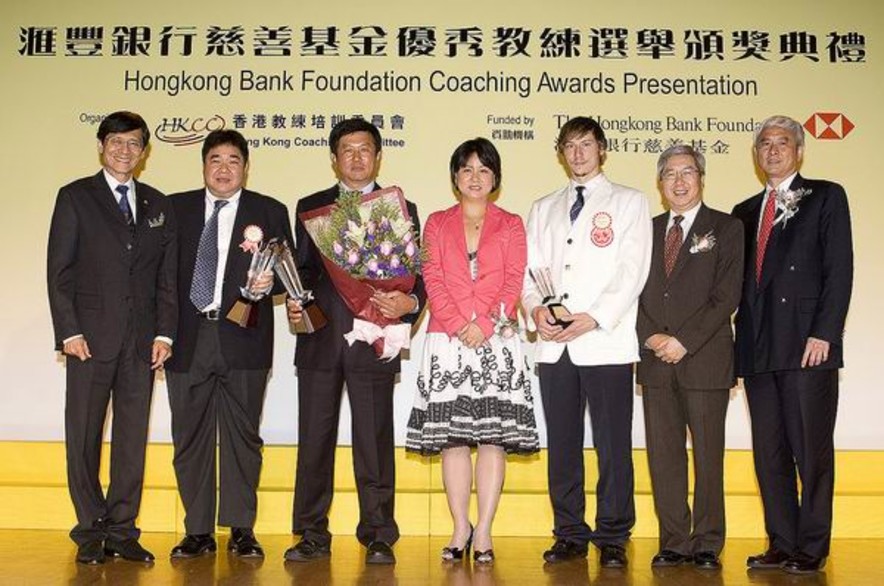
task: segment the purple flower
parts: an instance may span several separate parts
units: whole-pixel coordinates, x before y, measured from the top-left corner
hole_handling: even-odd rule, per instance
[[[413,242],[408,242],[408,243],[405,248],[405,252],[407,256],[412,257],[414,256],[416,252],[416,248]]]
[[[351,249],[348,254],[347,259],[348,264],[353,265],[357,264],[359,260],[359,256],[357,251],[355,249]]]
[[[378,270],[378,263],[377,259],[373,258],[367,262],[367,269],[371,272],[376,273]]]
[[[380,246],[380,251],[383,256],[388,256],[392,253],[393,249],[393,243],[388,240],[384,240]]]
[[[390,261],[390,265],[391,269],[397,269],[399,268],[401,263],[399,257],[397,256],[393,256]]]
[[[340,256],[344,254],[344,249],[342,245],[337,241],[336,240],[333,244],[333,249],[335,254]]]

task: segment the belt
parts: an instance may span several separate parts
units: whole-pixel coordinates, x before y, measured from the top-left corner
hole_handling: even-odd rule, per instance
[[[198,315],[202,318],[211,321],[218,321],[219,319],[220,313],[218,309],[208,310],[209,311],[198,312]]]

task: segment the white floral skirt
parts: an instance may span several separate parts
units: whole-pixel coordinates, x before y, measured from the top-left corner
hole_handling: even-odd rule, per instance
[[[528,366],[522,354],[521,342],[517,336],[505,339],[495,335],[480,349],[470,349],[443,333],[427,333],[414,403],[407,426],[406,450],[427,455],[438,454],[442,449],[459,446],[499,445],[508,453],[526,454],[538,452],[539,445]]]

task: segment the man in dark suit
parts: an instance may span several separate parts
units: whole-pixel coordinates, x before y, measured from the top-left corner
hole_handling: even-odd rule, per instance
[[[387,362],[381,361],[371,346],[360,341],[348,346],[343,335],[353,330],[353,314],[339,295],[323,265],[319,251],[306,230],[300,216],[303,212],[333,204],[343,190],[358,190],[366,194],[378,189],[375,179],[381,159],[381,137],[376,127],[361,119],[347,119],[333,127],[329,139],[332,162],[339,176],[339,183],[328,189],[303,198],[298,202],[295,226],[298,268],[306,289],[313,289],[317,304],[328,319],[328,325],[317,332],[298,335],[295,360],[298,378],[299,438],[293,518],[293,532],[302,536],[301,541],[286,552],[285,559],[292,561],[308,561],[329,557],[331,536],[328,530],[328,513],[332,502],[335,447],[342,390],[346,383],[353,421],[352,441],[355,474],[360,507],[360,520],[356,531],[359,541],[368,548],[366,563],[391,564],[396,562],[391,547],[400,535],[394,516],[394,496],[395,474],[393,422],[393,390],[400,363],[398,356]],[[372,299],[384,316],[414,324],[427,298],[419,276],[412,294],[378,292]],[[301,319],[300,308],[289,300],[289,317],[294,323]],[[419,225],[416,206],[408,201],[408,212],[418,231]]]
[[[70,534],[78,546],[77,561],[88,564],[104,563],[106,555],[148,563],[155,558],[138,543],[140,532],[134,522],[139,513],[154,372],[169,358],[177,320],[175,223],[171,203],[155,189],[134,179],[135,168],[144,160],[150,133],[142,117],[130,112],[114,112],[101,121],[97,135],[103,170],[95,175],[75,181],[59,190],[51,225],[48,246],[48,292],[57,349],[67,355],[65,425],[68,483],[78,522]],[[107,406],[113,396],[112,454],[108,492],[104,495],[99,481],[100,450]]]
[[[765,525],[769,540],[769,550],[746,561],[750,569],[781,568],[791,573],[814,573],[823,568],[830,546],[834,481],[834,434],[838,397],[838,371],[843,365],[842,337],[852,289],[853,259],[850,217],[846,193],[837,183],[803,178],[798,172],[804,150],[804,132],[800,123],[785,116],[774,116],[764,121],[756,133],[754,147],[756,163],[766,178],[765,190],[734,207],[733,214],[744,223],[746,264],[742,299],[736,319],[736,374],[743,377],[751,416],[755,466],[765,512]]]
[[[648,459],[658,520],[660,552],[652,559],[653,568],[692,563],[699,569],[720,570],[719,556],[725,540],[723,473],[725,422],[730,389],[733,385],[733,337],[730,318],[740,300],[743,272],[743,228],[740,222],[726,214],[707,207],[702,200],[706,158],[687,144],[669,147],[658,159],[658,178],[668,211],[653,218],[653,251],[650,274],[640,298],[637,331],[642,344],[641,359],[637,367],[637,382],[642,385]],[[690,430],[694,461],[695,486],[693,510],[688,506],[688,461],[685,447],[686,429]]]
[[[218,524],[232,528],[227,551],[242,557],[263,557],[264,553],[253,532],[257,509],[257,489],[262,461],[259,427],[269,370],[272,365],[274,319],[272,297],[267,295],[273,284],[272,273],[258,275],[251,291],[264,294],[253,308],[257,319],[251,327],[243,327],[226,318],[247,280],[254,249],[273,238],[293,242],[286,206],[274,199],[243,188],[249,165],[248,142],[235,130],[217,130],[206,136],[202,149],[204,188],[170,196],[179,222],[179,326],[176,353],[167,368],[174,448],[174,466],[184,507],[186,536],[171,552],[172,558],[189,558],[217,551],[214,536],[216,512],[216,435],[220,446],[220,496],[217,508]],[[274,293],[284,291],[280,283]]]

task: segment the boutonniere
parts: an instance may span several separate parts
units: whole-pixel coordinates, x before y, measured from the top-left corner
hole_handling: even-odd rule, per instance
[[[811,189],[800,188],[796,190],[786,190],[781,192],[777,191],[776,202],[776,209],[779,214],[775,219],[773,225],[782,222],[784,228],[786,227],[787,221],[799,212],[799,204],[804,197],[812,193]]]
[[[504,304],[500,303],[500,312],[495,312],[491,317],[494,327],[494,334],[499,336],[504,339],[508,339],[511,338],[519,333],[519,325],[517,320],[508,318],[504,310]]]
[[[165,222],[165,218],[164,213],[161,212],[157,217],[153,218],[148,218],[147,221],[149,228],[153,228],[162,227]]]
[[[258,225],[249,225],[244,230],[243,236],[245,240],[238,246],[245,252],[252,252],[253,254],[257,252],[264,236],[263,231]]]
[[[691,246],[689,250],[691,254],[703,253],[711,251],[716,246],[716,238],[713,233],[713,229],[704,235],[700,236],[696,234],[692,234]]]

